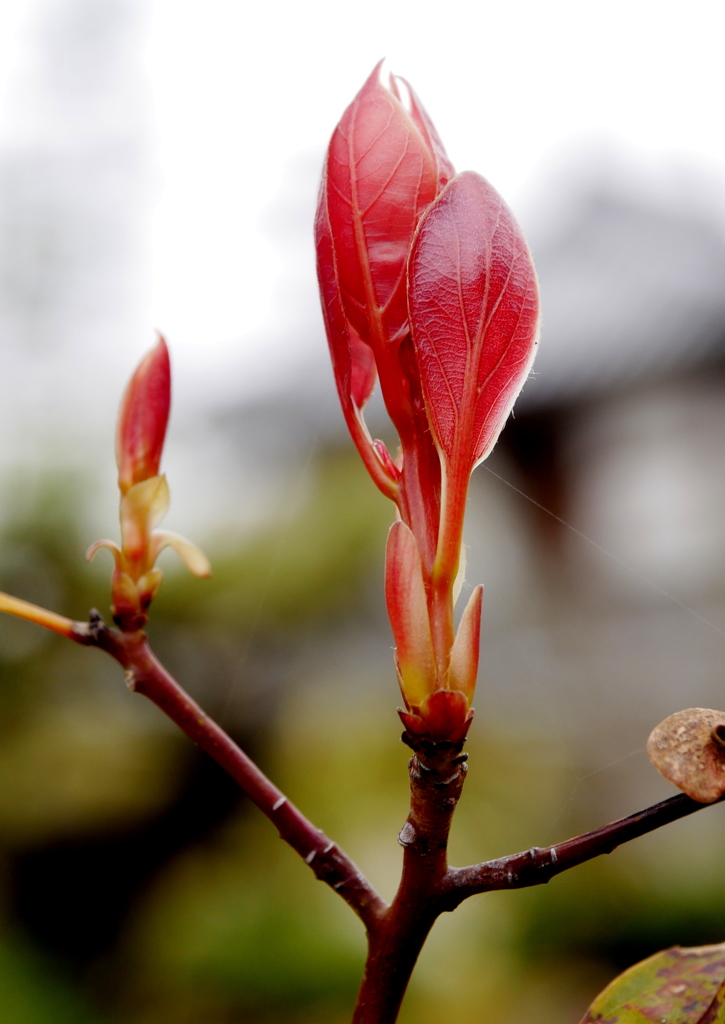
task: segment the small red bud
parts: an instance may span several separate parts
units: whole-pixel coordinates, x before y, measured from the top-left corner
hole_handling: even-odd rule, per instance
[[[412,713],[399,710],[398,713],[407,730],[412,736],[430,739],[434,742],[442,742],[457,743],[465,738],[474,714],[465,695],[458,691],[438,690],[428,696],[419,708]]]
[[[395,464],[385,444],[381,441],[376,439],[372,444],[383,466],[391,479],[397,481],[401,475],[400,469]]]
[[[202,577],[211,574],[208,559],[195,545],[174,533],[156,530],[169,508],[169,491],[165,476],[158,474],[170,409],[170,367],[168,351],[164,340],[160,335],[157,345],[141,361],[125,391],[119,413],[116,438],[116,456],[119,473],[121,545],[108,540],[98,541],[89,548],[86,556],[90,561],[101,547],[110,549],[115,565],[111,586],[112,611],[116,624],[125,631],[143,628],[147,618],[146,613],[162,582],[162,572],[153,565],[164,547],[173,547],[193,574]]]
[[[142,360],[128,385],[120,407],[116,439],[116,456],[119,473],[119,488],[124,495],[133,485],[157,476],[167,427],[170,405],[170,367],[168,351],[163,337],[159,336],[158,344]]]

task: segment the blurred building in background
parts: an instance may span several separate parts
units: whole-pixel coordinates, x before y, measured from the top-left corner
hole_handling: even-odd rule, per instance
[[[468,582],[486,584],[482,666],[471,745],[472,771],[455,829],[453,857],[471,861],[557,840],[670,795],[643,752],[648,732],[661,718],[685,706],[723,707],[725,624],[725,237],[721,217],[725,183],[673,172],[670,187],[629,166],[625,154],[588,153],[561,167],[540,189],[528,215],[543,304],[542,342],[534,372],[492,458],[474,476],[467,530]],[[354,918],[313,881],[219,772],[123,686],[115,667],[18,622],[1,621],[0,634],[0,1024],[144,1024],[341,1023],[348,1018],[363,945]],[[152,626],[152,641],[172,671],[389,893],[400,861],[394,838],[405,814],[405,750],[398,744],[397,698],[382,596],[383,543],[392,510],[369,483],[344,432],[309,279],[318,154],[291,161],[276,207],[259,213],[280,256],[279,298],[291,304],[303,357],[269,371],[257,396],[227,380],[175,408],[167,464],[175,501],[169,522],[209,549],[216,571],[209,583],[186,579],[171,563]],[[6,106],[18,123],[0,147],[0,465],[3,475],[0,587],[78,617],[107,602],[106,566],[83,563],[85,546],[113,522],[112,411],[131,367],[125,340],[143,334],[150,212],[157,189],[148,96],[138,56],[145,9],[133,0],[42,4]],[[616,969],[667,944],[723,941],[722,821],[715,809],[534,891],[492,895],[437,926],[401,1019],[421,1023],[462,1018],[511,1024],[575,1024],[590,998]],[[373,432],[388,436],[384,411],[371,403]],[[271,353],[290,344],[272,333],[262,339]]]

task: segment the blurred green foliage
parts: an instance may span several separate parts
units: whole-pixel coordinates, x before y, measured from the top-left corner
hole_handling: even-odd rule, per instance
[[[126,691],[118,668],[99,653],[78,649],[29,625],[5,618],[0,630],[0,1024],[341,1024],[348,1020],[365,950],[361,927],[345,905],[319,884],[253,808],[230,800],[205,817],[214,787],[189,800],[201,761],[154,708]],[[316,822],[343,844],[388,898],[394,890],[401,859],[395,838],[406,814],[407,781],[381,591],[383,544],[392,509],[372,488],[353,455],[321,454],[307,496],[280,521],[213,557],[213,579],[200,583],[171,568],[153,612],[152,641],[173,672],[258,758],[266,770]],[[504,1021],[508,1024],[574,1024],[617,968],[672,942],[697,943],[720,939],[725,897],[715,825],[692,820],[555,880],[548,888],[478,897],[438,923],[425,950],[401,1018],[402,1024]],[[572,793],[572,773],[560,750],[536,731],[480,719],[470,738],[471,770],[452,836],[452,861],[468,862],[564,837],[556,824]],[[84,481],[59,478],[32,485],[13,480],[0,545],[0,588],[81,618],[93,604],[106,611],[109,566],[85,564]],[[120,854],[74,874],[66,902],[32,898],[39,871],[93,864],[112,847]],[[565,832],[581,825],[575,804]]]
[[[214,563],[214,576],[201,588],[191,580],[177,576],[174,588],[164,588],[160,604],[163,621],[178,624],[214,623],[240,633],[258,632],[283,633],[304,625],[342,619],[360,610],[367,594],[360,584],[371,571],[377,576],[381,571],[381,547],[390,519],[388,504],[370,485],[359,465],[347,453],[331,452],[317,464],[312,494],[281,523],[276,519],[271,529],[261,530],[237,551]]]
[[[25,942],[19,941],[17,934],[0,936],[0,1019],[11,1024],[103,1024],[104,1018],[86,1005],[84,998],[62,979],[51,963]]]

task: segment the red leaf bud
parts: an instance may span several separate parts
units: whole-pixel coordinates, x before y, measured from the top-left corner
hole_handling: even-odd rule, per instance
[[[398,713],[407,730],[415,737],[427,738],[435,742],[457,743],[465,738],[474,714],[464,694],[458,691],[444,690],[437,690],[426,698],[422,705],[412,713],[399,710]]]
[[[160,336],[157,344],[142,360],[128,385],[121,403],[116,434],[116,456],[119,473],[119,488],[124,495],[133,485],[158,475],[170,408],[170,367],[168,351],[164,339]]]
[[[400,478],[400,470],[391,457],[386,445],[380,440],[376,439],[373,443],[373,447],[386,471],[392,480],[397,480]]]
[[[485,180],[470,171],[456,177],[434,126],[409,85],[409,110],[401,103],[400,79],[382,85],[379,64],[344,114],[332,137],[323,173],[316,218],[317,263],[324,317],[338,392],[350,432],[372,478],[383,493],[396,502],[400,518],[390,530],[386,558],[386,601],[396,643],[396,667],[407,710],[400,713],[411,735],[454,743],[466,737],[478,665],[482,588],[475,588],[455,635],[453,613],[468,481],[474,466],[490,452],[528,374],[537,345],[538,295],[534,268],[523,236],[505,202]],[[361,414],[377,379],[401,444],[393,461],[384,445],[371,439]]]
[[[116,434],[116,456],[119,473],[121,546],[106,540],[98,541],[89,548],[86,557],[91,560],[100,548],[109,548],[114,558],[115,566],[111,585],[113,620],[124,630],[141,629],[146,621],[146,613],[161,584],[162,572],[153,565],[161,550],[168,546],[175,549],[189,569],[198,576],[207,576],[210,572],[209,562],[200,550],[177,534],[156,530],[169,508],[169,491],[165,476],[158,474],[170,409],[170,367],[168,351],[164,340],[160,335],[157,345],[144,357],[129,382],[121,403]]]

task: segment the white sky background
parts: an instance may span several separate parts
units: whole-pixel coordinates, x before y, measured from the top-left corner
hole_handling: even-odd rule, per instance
[[[39,145],[59,149],[92,145],[94,134],[123,137],[127,122],[147,134],[151,182],[138,203],[147,256],[126,322],[119,309],[108,311],[109,327],[93,322],[80,346],[98,345],[92,362],[61,370],[62,347],[35,360],[30,374],[19,363],[1,388],[0,422],[10,454],[0,450],[0,462],[9,462],[30,422],[41,431],[40,449],[58,434],[52,418],[65,406],[76,418],[75,430],[95,459],[110,443],[110,423],[98,434],[99,413],[112,408],[133,365],[153,340],[152,327],[162,328],[171,343],[174,368],[176,437],[182,439],[183,410],[230,404],[293,374],[313,356],[322,361],[326,347],[317,302],[311,234],[317,179],[325,146],[338,118],[379,58],[412,83],[431,114],[457,168],[479,170],[503,193],[527,225],[535,219],[537,184],[552,166],[592,138],[619,149],[655,183],[659,167],[698,165],[725,182],[725,145],[722,41],[725,33],[725,6],[722,1],[616,0],[607,3],[449,0],[446,4],[389,0],[243,3],[238,0],[112,0],[140,11],[135,28],[141,75],[93,110],[92,98],[78,96],[80,114],[57,112],[34,78],[38,29],[71,0],[4,0],[0,5],[0,148],[5,152]],[[92,0],[77,9],[95,12]],[[85,277],[75,283],[81,297]],[[80,319],[69,330],[78,337]]]
[[[149,4],[145,40],[139,39],[148,76],[156,162],[162,183],[151,229],[152,276],[146,320],[164,330],[173,342],[179,372],[209,370],[213,377],[233,365],[251,381],[274,373],[277,360],[268,341],[282,342],[286,364],[300,342],[289,312],[302,300],[284,301],[285,250],[268,226],[299,161],[309,180],[310,210],[314,201],[314,167],[340,114],[379,57],[387,56],[392,69],[410,79],[432,115],[457,167],[482,171],[521,213],[542,164],[578,135],[605,135],[647,161],[678,159],[725,169],[722,42],[725,26],[723,0],[700,0],[688,5],[660,0],[616,0],[606,3],[510,0],[506,4],[449,0],[448,4],[373,0],[360,4],[325,2],[242,3],[237,0],[155,0]],[[22,62],[24,33],[38,12],[60,0],[5,0],[0,7],[0,103],[9,78]],[[312,248],[300,273],[310,289],[303,305],[315,301]],[[17,126],[0,119],[5,142]],[[134,342],[140,353],[150,340],[146,335]]]
[[[300,155],[321,153],[341,112],[379,58],[387,55],[390,67],[410,80],[430,111],[456,166],[483,172],[515,206],[521,207],[541,164],[576,134],[607,134],[645,160],[692,159],[725,168],[723,53],[725,10],[722,0],[689,4],[632,0],[603,3],[509,0],[505,3],[367,0],[363,3],[243,3],[216,0],[200,3],[155,0],[147,58],[156,108],[159,152],[165,183],[155,222],[153,316],[185,350],[184,358],[225,363],[237,352],[252,352],[255,337],[285,325],[290,349],[295,347],[294,324],[286,321],[284,296],[276,285],[285,253],[277,251],[264,228],[265,215],[279,199],[287,164]],[[275,358],[262,348],[259,361],[274,366]],[[314,292],[311,247],[306,276]]]
[[[144,239],[138,265],[121,253],[121,277],[131,262],[138,281],[131,287],[94,282],[100,295],[107,286],[112,302],[102,311],[82,305],[93,284],[85,264],[75,274],[68,318],[58,295],[52,314],[70,337],[39,352],[19,353],[9,339],[0,338],[0,471],[24,460],[47,463],[56,450],[85,469],[99,465],[97,535],[113,535],[116,498],[112,449],[116,404],[130,372],[160,327],[171,342],[174,375],[174,405],[165,461],[174,497],[167,525],[203,543],[207,531],[252,521],[266,503],[263,486],[237,464],[246,458],[223,437],[212,450],[198,424],[215,405],[228,406],[283,377],[287,384],[307,362],[323,362],[326,347],[316,292],[311,226],[323,150],[341,113],[380,58],[412,83],[433,118],[456,167],[482,172],[510,202],[526,227],[553,211],[541,208],[542,180],[577,151],[619,151],[645,188],[668,190],[672,178],[692,172],[725,193],[724,0],[599,0],[448,0],[444,3],[385,0],[283,2],[226,0],[0,0],[0,160],[25,148],[64,167],[68,149],[92,153],[94,137],[112,140],[100,156],[113,156],[114,137],[149,149],[137,183],[139,213],[132,229]],[[110,89],[94,110],[92,97],[76,95],[78,110],[54,110],[33,63],[38,27],[49,14],[75,4],[81,12],[129,5],[142,11],[135,28],[140,72],[130,68],[128,91]],[[100,162],[98,194],[87,207],[88,225],[103,234],[109,165]],[[122,217],[137,207],[130,193],[120,205]],[[58,207],[72,215],[74,208],[60,188]],[[334,404],[332,374],[325,370],[330,402]],[[305,468],[302,456],[297,467],[303,490]],[[0,521],[11,496],[2,494]],[[95,177],[94,164],[80,188]],[[117,175],[128,173],[122,158]]]
[[[152,85],[164,188],[155,221],[152,320],[168,331],[185,360],[223,365],[252,359],[273,374],[276,359],[263,343],[281,327],[293,352],[297,340],[278,283],[285,259],[264,228],[266,215],[279,200],[290,162],[321,153],[341,112],[381,55],[395,72],[409,78],[425,102],[456,165],[485,173],[514,205],[522,205],[540,164],[575,134],[605,133],[645,158],[692,158],[725,167],[723,52],[725,6],[721,2],[550,2],[373,2],[247,3],[213,0],[202,3],[156,0],[145,58]],[[311,247],[304,278],[314,294]]]

